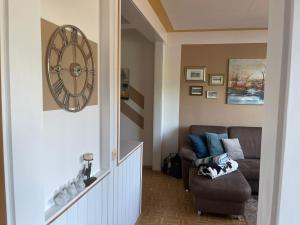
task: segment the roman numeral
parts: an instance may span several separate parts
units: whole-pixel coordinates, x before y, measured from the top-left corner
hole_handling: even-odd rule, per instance
[[[82,36],[82,42],[81,40],[80,48],[83,49],[85,44],[85,40]]]
[[[87,83],[87,86],[86,86],[90,93],[92,92],[93,88],[93,86],[89,83]]]
[[[67,46],[69,41],[68,40],[67,33],[66,35],[66,30],[65,29],[61,29],[59,33],[60,37],[61,35],[62,41],[64,46]]]
[[[90,52],[87,56],[86,54],[86,60],[89,60],[92,56],[92,54]]]
[[[63,104],[64,104],[66,108],[69,108],[69,106],[70,94],[66,92],[63,100]]]
[[[59,57],[61,54],[61,49],[57,48],[54,43],[51,48],[53,51],[54,49],[54,51]]]
[[[81,107],[80,105],[79,98],[78,97],[74,97],[74,103],[76,112],[77,111],[79,111]]]
[[[74,27],[71,34],[71,38],[72,44],[77,44],[78,42],[78,34],[76,29]]]
[[[53,85],[53,90],[56,98],[60,95],[64,86],[63,80],[61,79],[57,80]]]
[[[88,100],[84,93],[82,94],[83,104],[87,104],[86,103]]]
[[[95,75],[95,72],[92,68],[90,71],[89,69],[89,74],[93,76]]]

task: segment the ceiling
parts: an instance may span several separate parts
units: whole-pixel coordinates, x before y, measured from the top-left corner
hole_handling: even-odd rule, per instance
[[[134,29],[136,30],[151,42],[155,42],[157,40],[161,40],[159,36],[155,31],[153,28],[140,12],[137,9],[131,0],[122,0],[121,3],[121,29],[123,30]]]
[[[240,30],[267,29],[268,23],[268,0],[148,0],[164,26],[168,32],[187,31],[216,30]]]

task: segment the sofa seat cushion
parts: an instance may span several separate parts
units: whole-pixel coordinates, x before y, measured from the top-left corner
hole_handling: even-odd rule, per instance
[[[259,179],[260,165],[260,160],[258,159],[244,159],[240,160],[237,160],[237,161],[239,165],[239,169],[248,181],[249,180],[257,180]]]
[[[212,180],[204,176],[197,175],[197,171],[193,168],[191,168],[190,175],[190,188],[192,193],[199,198],[203,199],[220,201],[239,202],[243,202],[249,199],[251,195],[251,189],[247,181],[241,173],[240,171],[236,171],[230,174],[220,177],[216,179]]]

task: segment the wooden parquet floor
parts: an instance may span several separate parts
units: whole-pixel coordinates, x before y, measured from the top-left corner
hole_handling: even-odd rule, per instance
[[[193,206],[191,193],[186,193],[184,190],[182,180],[170,177],[158,172],[154,172],[149,169],[144,169],[143,174],[143,185],[142,208],[142,213],[136,225],[247,225],[243,218],[240,220],[222,216],[206,214],[199,216]]]

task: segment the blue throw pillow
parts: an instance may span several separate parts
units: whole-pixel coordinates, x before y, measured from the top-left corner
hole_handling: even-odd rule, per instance
[[[215,156],[223,154],[225,152],[224,148],[222,144],[222,139],[228,139],[228,135],[229,134],[225,133],[220,134],[212,133],[205,132],[206,139],[207,141],[207,145],[210,157],[211,156]]]
[[[203,134],[202,136],[192,135],[190,133],[189,138],[190,140],[194,151],[195,151],[197,158],[204,158],[208,156],[209,154],[208,149],[206,143],[206,138]]]

